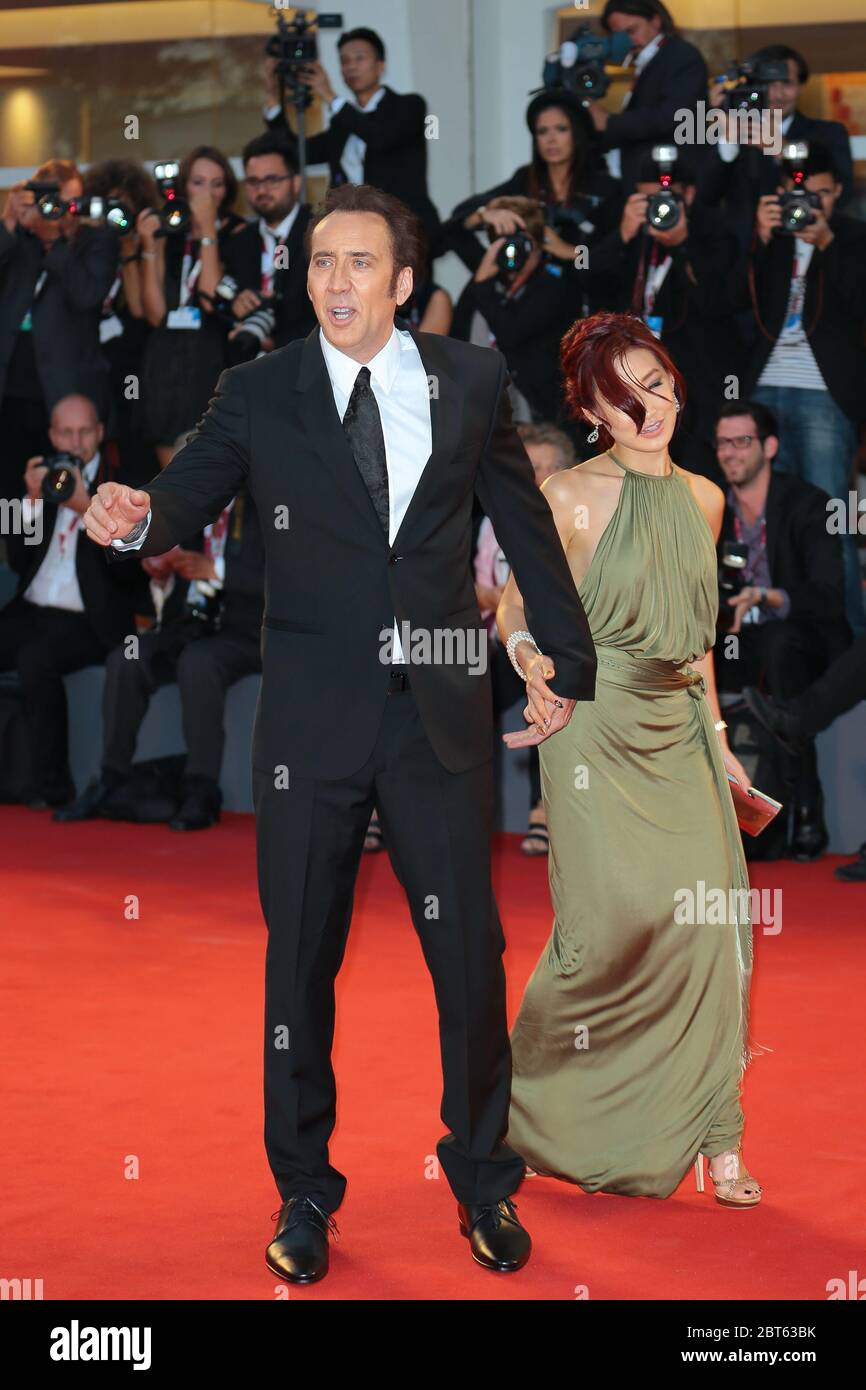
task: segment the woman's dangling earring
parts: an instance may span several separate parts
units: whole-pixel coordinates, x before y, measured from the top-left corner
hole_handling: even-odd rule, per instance
[[[592,431],[587,435],[588,442],[593,443],[597,442],[599,437],[599,428],[597,424]]]
[[[675,402],[675,410],[678,414],[680,410],[680,403],[677,399]]]

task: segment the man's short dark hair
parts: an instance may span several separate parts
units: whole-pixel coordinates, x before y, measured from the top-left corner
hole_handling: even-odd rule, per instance
[[[368,184],[346,184],[329,189],[324,199],[316,209],[305,234],[305,248],[308,259],[311,254],[311,238],[317,225],[332,213],[373,213],[384,218],[389,235],[393,260],[393,269],[389,291],[394,292],[399,271],[407,265],[412,268],[416,282],[423,277],[426,264],[426,243],[423,225],[415,213],[397,198]]]
[[[288,174],[297,175],[299,171],[296,156],[291,146],[287,140],[276,132],[266,131],[250,140],[244,147],[242,151],[242,161],[245,167],[249,159],[269,155],[278,155],[283,161]]]
[[[348,43],[354,41],[364,41],[371,45],[376,52],[378,60],[384,62],[386,58],[385,46],[380,36],[373,29],[366,27],[358,27],[343,33],[338,41],[338,50]]]
[[[805,58],[796,49],[784,44],[772,44],[761,48],[751,55],[750,62],[757,63],[793,60],[797,64],[798,80],[802,86],[809,79],[809,69]]]
[[[756,428],[756,432],[762,443],[770,436],[779,438],[779,427],[776,417],[769,407],[761,402],[748,400],[742,401],[733,400],[725,403],[717,415],[717,422],[722,419],[742,416],[746,416],[752,419]]]

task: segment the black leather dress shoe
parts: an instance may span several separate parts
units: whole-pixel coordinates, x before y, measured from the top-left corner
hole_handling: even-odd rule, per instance
[[[177,831],[198,830],[208,828],[219,821],[222,801],[222,793],[217,783],[206,777],[194,777],[184,780],[184,796],[181,806],[169,821],[170,828]]]
[[[791,856],[798,862],[811,862],[825,851],[829,842],[829,838],[821,807],[817,805],[795,805],[794,812],[793,828],[790,845]]]
[[[852,882],[866,882],[866,843],[860,847],[857,858],[850,863],[838,866],[834,871],[834,877],[841,881]]]
[[[743,700],[750,712],[766,731],[790,754],[796,757],[802,756],[808,744],[808,737],[803,733],[796,715],[781,702],[763,694],[755,687],[745,687],[742,692]]]
[[[100,776],[91,780],[80,797],[68,805],[57,810],[51,818],[55,821],[77,821],[98,817],[103,806],[122,780],[121,774],[107,774],[103,772]]]
[[[531,1238],[516,1216],[516,1207],[509,1197],[492,1204],[458,1204],[460,1234],[468,1238],[473,1259],[482,1266],[501,1272],[514,1272],[526,1264],[531,1251]]]
[[[306,1195],[297,1195],[286,1200],[272,1218],[277,1220],[276,1234],[266,1249],[266,1266],[281,1278],[293,1283],[312,1283],[324,1277],[328,1273],[329,1263],[328,1231],[339,1237],[338,1227],[332,1216],[322,1209],[314,1198]]]

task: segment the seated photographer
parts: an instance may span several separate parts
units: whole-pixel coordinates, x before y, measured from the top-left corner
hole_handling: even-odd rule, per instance
[[[76,794],[68,766],[67,703],[62,675],[105,662],[107,653],[134,631],[134,616],[144,588],[141,566],[109,566],[86,540],[78,544],[83,531],[80,521],[106,471],[100,447],[104,431],[93,402],[77,394],[57,401],[50,416],[49,437],[54,454],[30,458],[25,471],[21,527],[7,537],[10,565],[20,575],[15,595],[0,612],[0,671],[17,670],[34,781],[29,804],[34,807],[62,806]]]
[[[300,181],[293,148],[276,133],[268,132],[250,141],[243,150],[244,188],[256,220],[244,224],[225,240],[223,251],[224,270],[233,283],[237,293],[229,308],[237,324],[229,334],[229,357],[238,360],[306,336],[317,322],[306,289],[308,260],[304,246],[304,235],[310,216],[310,206],[299,203]]]
[[[589,102],[587,108],[604,150],[609,151],[608,166],[613,176],[621,178],[624,189],[632,188],[638,181],[640,160],[655,144],[672,142],[676,122],[682,110],[695,109],[698,101],[706,98],[708,72],[701,51],[678,34],[673,18],[661,0],[607,0],[601,18],[602,27],[609,33],[626,33],[631,41],[630,63],[635,75],[620,112],[611,115],[598,100]]]
[[[205,830],[220,819],[222,797],[219,781],[223,756],[225,703],[228,689],[244,676],[261,672],[260,636],[264,601],[264,551],[255,505],[244,488],[196,541],[196,546],[176,546],[163,555],[145,558],[141,563],[149,578],[156,619],[155,627],[139,636],[138,659],[130,660],[121,646],[108,655],[103,700],[103,747],[101,771],[75,802],[54,814],[54,820],[75,821],[106,814],[127,818],[137,737],[153,694],[159,687],[177,682],[180,695],[186,755],[181,803],[135,800],[134,817],[143,820],[167,820],[172,830]]]
[[[787,173],[775,194],[762,197],[758,205],[753,253],[741,257],[728,283],[728,298],[734,307],[752,307],[760,331],[750,356],[742,392],[765,404],[786,424],[775,468],[804,478],[834,498],[847,502],[857,448],[857,427],[866,415],[866,225],[835,210],[842,188],[827,150],[814,144]],[[861,577],[854,535],[843,536],[847,616],[854,632],[866,629]]]
[[[522,697],[525,702],[526,685],[518,676],[498,636],[495,615],[510,573],[510,565],[497,541],[490,518],[485,516],[481,522],[474,561],[475,588],[480,614],[488,633],[488,649],[495,719]],[[519,424],[517,428],[531,463],[536,483],[539,487],[554,473],[573,466],[578,461],[572,444],[568,436],[551,424]],[[549,844],[545,810],[541,795],[539,758],[537,745],[528,749],[530,805],[527,832],[521,842],[521,852],[529,857],[547,855]]]
[[[556,420],[562,410],[559,347],[563,334],[579,314],[580,306],[577,290],[556,265],[545,260],[543,252],[544,223],[542,206],[523,198],[497,198],[488,205],[491,214],[501,209],[519,215],[523,229],[510,238],[498,235],[495,225],[488,226],[490,244],[463,295],[476,313],[471,322],[471,340],[490,346],[494,345],[505,355],[510,375],[515,417],[525,421]]]
[[[801,91],[809,77],[808,63],[798,51],[784,44],[774,44],[758,49],[746,62],[752,69],[751,84],[766,92],[766,106],[761,110],[773,113],[779,129],[749,131],[749,122],[745,123],[744,138],[738,141],[722,141],[710,147],[701,171],[699,192],[702,199],[713,204],[723,199],[747,240],[752,228],[755,209],[761,196],[774,193],[783,172],[776,135],[781,134],[785,144],[794,142],[819,143],[829,151],[841,185],[840,206],[849,199],[853,190],[853,166],[848,132],[842,122],[822,120],[805,115],[798,108]],[[708,104],[716,108],[725,104],[724,86],[717,80],[711,84]]]
[[[328,163],[332,187],[343,183],[370,184],[399,198],[420,217],[433,255],[438,255],[439,217],[427,191],[427,104],[419,94],[398,94],[382,82],[386,65],[385,44],[373,29],[362,27],[344,32],[338,41],[341,75],[350,96],[336,96],[327,73],[319,61],[299,70],[299,81],[320,99],[328,112],[329,129],[306,138],[307,164]],[[269,127],[294,142],[295,138],[287,122],[281,100],[277,58],[265,58],[265,118]]]
[[[519,167],[507,181],[461,202],[443,226],[442,244],[455,251],[473,274],[485,252],[475,233],[492,224],[500,234],[512,234],[522,223],[514,214],[491,208],[491,204],[502,197],[526,197],[545,206],[544,250],[546,257],[562,267],[564,274],[580,277],[587,300],[587,313],[602,303],[591,276],[575,269],[577,250],[586,246],[591,267],[593,246],[617,224],[621,210],[621,193],[618,183],[600,167],[596,136],[587,114],[576,95],[564,88],[549,88],[534,97],[526,110],[526,121],[532,136],[532,161]]]
[[[170,206],[189,210],[177,226],[170,225],[157,209],[145,208],[136,220],[141,242],[141,287],[144,312],[153,329],[148,338],[142,363],[141,410],[147,436],[155,445],[160,468],[165,466],[173,454],[174,441],[204,414],[220,374],[226,365],[226,328],[214,313],[214,297],[223,273],[222,258],[227,240],[244,220],[230,210],[237,193],[237,180],[225,155],[214,147],[198,146],[181,163],[176,196]]]
[[[151,330],[146,318],[141,295],[140,258],[141,242],[135,223],[142,210],[158,202],[157,186],[151,174],[141,164],[131,160],[110,159],[89,166],[84,176],[84,199],[92,210],[102,201],[101,217],[115,234],[120,260],[111,286],[103,302],[99,324],[99,342],[109,370],[109,401],[106,422],[106,441],[116,446],[119,462],[117,480],[136,486],[153,476],[159,466],[153,446],[144,436],[138,399],[127,399],[129,377],[141,378],[144,349]]]
[[[118,262],[117,236],[105,225],[91,225],[74,210],[84,188],[75,164],[51,159],[37,170],[33,181],[16,183],[6,197],[0,231],[0,497],[16,498],[21,496],[21,480],[27,459],[47,450],[49,413],[57,401],[73,392],[87,394],[103,415],[108,405],[108,368],[100,351],[99,324],[102,304],[111,287]]]
[[[723,218],[696,202],[693,167],[671,146],[659,146],[641,161],[639,182],[625,204],[619,226],[598,244],[593,255],[594,270],[611,285],[610,307],[640,316],[674,356],[689,389],[679,429],[670,446],[673,457],[681,466],[722,483],[715,454],[713,430],[715,416],[724,397],[725,382],[739,367],[740,344],[733,318],[718,295],[718,281],[730,272],[737,259],[737,245]]]
[[[809,483],[773,468],[780,446],[779,428],[773,413],[757,401],[728,402],[715,424],[718,461],[728,483],[726,506],[718,547],[720,570],[719,636],[715,647],[718,690],[730,694],[756,684],[782,699],[799,693],[850,643],[851,633],[845,617],[843,566],[839,538],[827,532],[826,494]],[[828,844],[813,743],[783,773],[791,786],[794,813],[790,851],[797,860],[813,859]],[[755,850],[767,849],[785,834],[784,824],[766,831],[767,841]]]
[[[826,730],[840,717],[866,699],[866,633],[859,636],[825,671],[821,676],[798,695],[788,699],[767,695],[755,687],[744,687],[743,698],[748,708],[783,753],[799,759],[817,735]],[[834,868],[834,876],[841,881],[866,883],[866,843],[863,843],[854,862]]]

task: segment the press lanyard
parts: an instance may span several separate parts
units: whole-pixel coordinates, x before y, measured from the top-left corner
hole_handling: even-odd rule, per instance
[[[743,539],[742,532],[742,525],[739,517],[734,515],[734,529],[737,542],[741,544]],[[766,550],[766,519],[762,515],[761,522],[760,544],[762,549]]]
[[[187,238],[185,244],[181,272],[179,307],[185,307],[192,296],[193,288],[201,270],[201,259],[197,252],[194,264],[193,261],[192,240]]]

